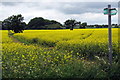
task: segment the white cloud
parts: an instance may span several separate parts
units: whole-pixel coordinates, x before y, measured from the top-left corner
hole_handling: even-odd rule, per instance
[[[0,0],[3,2],[118,2],[120,0],[63,0],[65,1],[59,0]]]
[[[89,24],[107,24],[107,16],[106,16],[101,12],[102,13],[97,13],[93,12],[95,13],[89,12],[84,13],[70,14],[66,14],[58,9],[61,7],[63,7],[63,6],[62,6],[58,3],[51,2],[49,3],[43,2],[37,3],[31,2],[33,3],[16,3],[13,5],[10,4],[9,6],[7,2],[5,5],[1,5],[0,10],[1,14],[0,12],[0,20],[4,20],[5,19],[9,16],[18,14],[22,14],[24,16],[25,22],[29,23],[27,22],[31,21],[29,20],[35,17],[42,17],[46,19],[49,19],[58,21],[62,23],[66,21],[65,20],[69,19],[73,18],[71,19],[76,19],[77,21],[86,22]],[[113,16],[112,19],[114,23],[117,23],[118,21],[117,15],[115,16]],[[71,8],[75,6],[72,6],[68,4],[66,6],[65,4],[64,8]]]

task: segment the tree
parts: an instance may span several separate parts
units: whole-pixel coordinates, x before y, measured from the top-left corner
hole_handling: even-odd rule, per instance
[[[63,26],[61,23],[54,20],[49,21],[53,24],[60,24],[58,25]]]
[[[73,30],[73,29],[76,24],[76,20],[71,20],[73,19],[69,20],[66,20],[64,23],[64,24],[67,30],[68,29]]]
[[[117,28],[118,28],[120,27],[116,24],[112,24],[112,27]]]
[[[87,27],[87,23],[85,22],[81,24],[80,28],[86,28]]]
[[[41,27],[39,26],[44,26],[44,19],[41,17],[36,17],[32,19],[31,19],[29,23],[28,24],[28,29],[39,29]]]
[[[76,25],[78,26],[79,29],[81,26],[81,22],[79,21],[77,23],[76,21]]]
[[[0,30],[2,30],[2,21],[0,21]]]
[[[62,29],[62,26],[59,24],[48,24],[50,25],[45,25],[46,29]]]
[[[36,17],[34,18],[29,21],[27,29],[52,29],[52,26],[50,25],[54,25],[58,24],[56,25],[62,26],[63,25],[58,22],[54,20],[51,20],[45,19],[41,17]],[[57,26],[55,28],[55,26],[54,27],[54,29],[59,27]]]
[[[2,27],[8,30],[11,30],[15,32],[13,33],[19,33],[23,32],[24,28],[25,28],[26,24],[24,21],[23,23],[24,17],[23,18],[21,14],[17,14],[19,15],[13,15],[9,17],[2,22]]]
[[[77,25],[81,26],[81,22],[80,21],[76,23],[79,24]]]

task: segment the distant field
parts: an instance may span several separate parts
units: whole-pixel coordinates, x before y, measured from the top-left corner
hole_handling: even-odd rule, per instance
[[[27,30],[23,32],[25,33],[15,34],[14,37],[25,43],[31,44],[32,43],[39,44],[37,45],[42,45],[50,47],[54,47],[58,49],[60,49],[72,51],[73,51],[75,55],[76,53],[85,54],[105,54],[103,53],[107,54],[108,52],[108,29],[76,29],[72,31],[68,30]],[[113,47],[114,52],[112,53],[115,53],[115,55],[118,49],[118,29],[113,29],[112,31]]]
[[[120,76],[119,65],[116,60],[118,60],[118,54],[120,54],[118,51],[118,29],[113,28],[112,30],[113,44],[113,55],[114,63],[112,73],[108,75],[106,71],[107,60],[108,52],[108,30],[106,29],[74,29],[73,31],[67,30],[25,30],[24,33],[19,33],[12,35],[8,35],[8,31],[4,30],[2,32],[2,55],[3,53],[2,59],[3,63],[2,66],[3,72],[2,74],[4,78],[100,78],[115,76],[116,77]]]

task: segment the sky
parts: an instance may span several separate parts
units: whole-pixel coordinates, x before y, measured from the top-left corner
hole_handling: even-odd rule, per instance
[[[0,5],[0,21],[2,21],[10,16],[20,14],[24,17],[24,21],[27,23],[32,19],[36,17],[42,17],[46,19],[53,20],[55,20],[63,24],[67,19],[75,19],[76,21],[87,22],[87,23],[92,25],[97,24],[107,24],[108,22],[108,16],[103,14],[103,9],[107,7],[109,3],[110,5],[111,3],[112,8],[114,8],[118,9],[118,0],[86,0],[63,0],[65,1],[59,0],[27,0],[1,0]],[[112,17],[112,23],[118,24],[118,14],[113,16]]]

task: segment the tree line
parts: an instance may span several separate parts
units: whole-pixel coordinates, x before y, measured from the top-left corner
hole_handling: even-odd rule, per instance
[[[16,15],[13,15],[9,17],[3,21],[0,21],[0,29],[5,30],[12,30],[16,33],[20,33],[24,31],[22,30],[35,29],[68,29],[73,30],[75,28],[106,28],[109,26],[107,25],[96,25],[98,24],[92,25],[87,25],[87,22],[83,22],[83,23],[79,21],[77,21],[74,19],[69,19],[65,21],[63,25],[61,23],[54,20],[51,20],[45,19],[41,17],[36,17],[32,19],[28,22],[28,23],[27,25],[24,21],[23,23],[24,17],[20,14]],[[113,24],[111,25],[115,27],[118,28],[118,25],[117,24]]]

